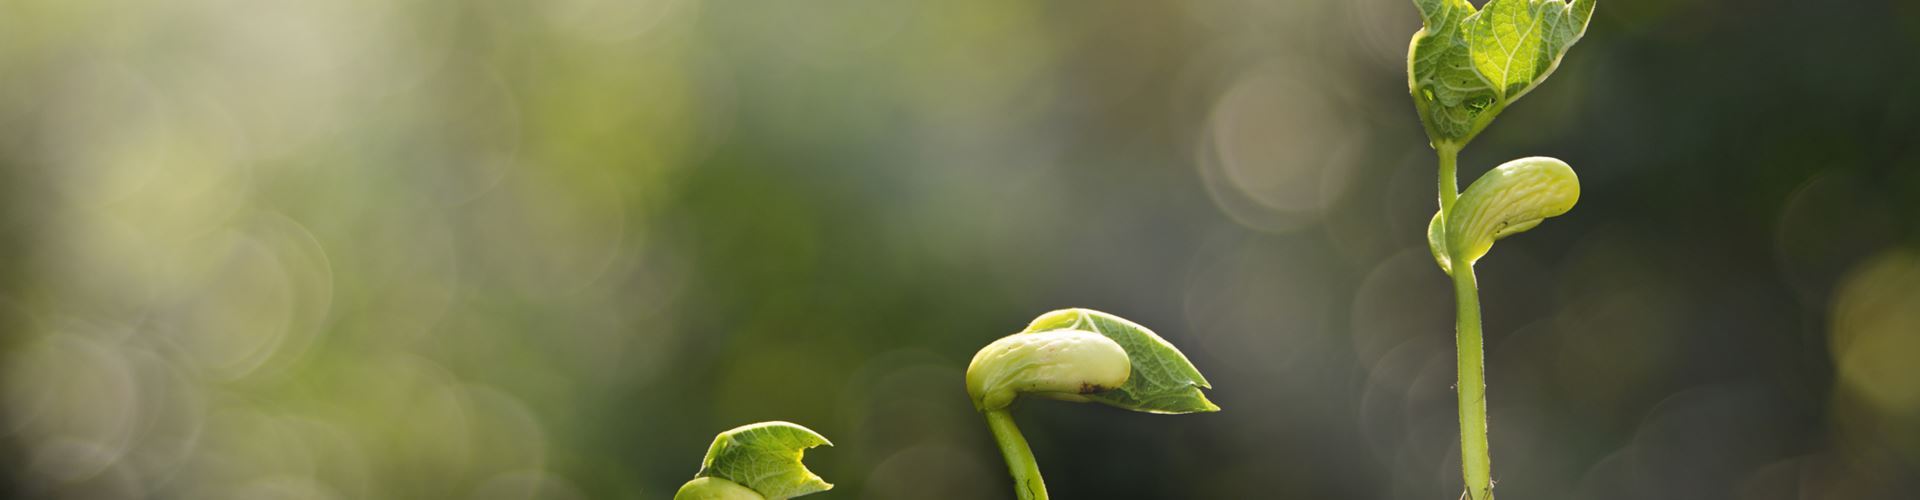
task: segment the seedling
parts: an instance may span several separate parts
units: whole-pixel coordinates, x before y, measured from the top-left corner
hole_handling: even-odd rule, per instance
[[[695,478],[681,486],[673,500],[782,500],[828,490],[833,487],[807,469],[801,460],[806,449],[832,443],[818,433],[797,424],[776,421],[750,424],[723,432],[716,436]]]
[[[1523,158],[1500,165],[1460,193],[1455,170],[1458,152],[1491,122],[1500,112],[1545,80],[1557,67],[1563,55],[1584,34],[1595,5],[1595,0],[1490,0],[1478,11],[1465,0],[1414,0],[1422,15],[1423,28],[1412,37],[1408,65],[1409,89],[1439,162],[1439,210],[1430,223],[1427,240],[1438,264],[1453,280],[1457,306],[1457,386],[1465,495],[1475,500],[1492,499],[1484,372],[1484,352],[1474,264],[1490,250],[1495,240],[1526,231],[1571,209],[1579,197],[1579,183],[1571,168],[1557,159],[1542,157]]]
[[[1095,402],[1135,411],[1170,414],[1219,411],[1219,407],[1207,400],[1201,390],[1211,386],[1176,347],[1143,326],[1107,313],[1085,309],[1064,309],[1040,315],[1022,331],[991,343],[976,353],[966,372],[966,386],[976,408],[985,415],[1014,480],[1016,493],[1020,500],[1045,500],[1049,495],[1031,450],[1007,410],[1021,394],[1074,402]]]

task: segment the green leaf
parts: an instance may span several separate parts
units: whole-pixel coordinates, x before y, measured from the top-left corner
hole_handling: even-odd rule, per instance
[[[1114,389],[1083,395],[1086,399],[1125,409],[1153,413],[1174,414],[1217,411],[1221,409],[1205,397],[1201,389],[1211,388],[1210,384],[1178,349],[1147,328],[1114,315],[1088,309],[1076,308],[1053,311],[1037,317],[1022,333],[1032,333],[1068,329],[1098,333],[1116,342],[1125,350],[1131,365],[1131,373],[1125,383]]]
[[[1543,81],[1555,70],[1566,51],[1584,35],[1595,5],[1594,0],[1490,0],[1478,15],[1464,21],[1474,68],[1493,89],[1503,103],[1512,103]]]
[[[1487,253],[1496,240],[1531,229],[1547,218],[1564,214],[1576,204],[1580,190],[1577,176],[1567,164],[1557,159],[1545,157],[1531,157],[1511,161],[1497,167],[1470,185],[1460,196],[1448,214],[1445,228],[1451,262],[1471,265]]]
[[[781,500],[827,490],[833,487],[807,469],[801,461],[806,448],[832,444],[818,433],[797,424],[776,421],[751,424],[731,429],[716,436],[696,477],[711,477],[723,479],[748,487],[771,500]]]
[[[1557,67],[1564,53],[1584,34],[1595,5],[1595,0],[1490,0],[1483,9],[1477,10],[1464,0],[1414,0],[1422,15],[1423,28],[1415,33],[1409,51],[1409,88],[1430,138],[1436,147],[1459,147],[1468,142],[1507,107],[1547,78]]]
[[[1423,29],[1415,33],[1410,49],[1408,66],[1409,88],[1430,138],[1437,147],[1443,144],[1464,144],[1491,120],[1496,94],[1474,69],[1464,28],[1466,20],[1476,13],[1474,7],[1464,0],[1415,0],[1423,18]]]

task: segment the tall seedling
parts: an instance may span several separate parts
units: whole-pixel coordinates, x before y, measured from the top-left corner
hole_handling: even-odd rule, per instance
[[[1456,166],[1458,152],[1494,120],[1498,114],[1545,80],[1557,67],[1563,55],[1584,33],[1595,7],[1595,0],[1490,0],[1478,11],[1465,0],[1416,0],[1424,25],[1412,38],[1408,64],[1409,89],[1438,159],[1439,210],[1429,223],[1428,242],[1438,265],[1452,278],[1457,304],[1457,390],[1465,496],[1478,500],[1492,499],[1483,344],[1474,264],[1490,250],[1495,240],[1534,228],[1545,219],[1566,213],[1578,201],[1579,180],[1565,162],[1547,157],[1520,158],[1498,166],[1461,192],[1457,187]]]

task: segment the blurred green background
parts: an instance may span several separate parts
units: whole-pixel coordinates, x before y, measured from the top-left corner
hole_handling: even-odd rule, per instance
[[[714,433],[759,419],[801,422],[835,440],[807,461],[838,487],[819,499],[1010,498],[1009,479],[960,382],[972,352],[1050,309],[1080,305],[1150,325],[1182,348],[1215,384],[1221,413],[1176,418],[1040,401],[1016,408],[1058,498],[1454,499],[1459,491],[1452,375],[1452,300],[1422,241],[1434,204],[1434,163],[1405,88],[1405,48],[1419,21],[1408,0],[1093,2],[879,0],[183,1],[0,0],[0,465],[0,495],[36,498],[664,498],[693,474]],[[1920,3],[1908,1],[1602,0],[1590,31],[1550,81],[1509,111],[1462,155],[1465,180],[1509,158],[1550,154],[1575,165],[1585,189],[1577,209],[1499,247],[1480,265],[1488,340],[1494,469],[1502,499],[1894,499],[1920,492],[1920,55]]]

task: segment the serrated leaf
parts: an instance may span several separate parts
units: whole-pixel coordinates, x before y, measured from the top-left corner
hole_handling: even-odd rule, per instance
[[[1567,50],[1584,34],[1595,5],[1595,0],[1492,0],[1478,10],[1465,0],[1414,0],[1422,15],[1423,28],[1415,33],[1409,51],[1409,88],[1430,138],[1436,147],[1463,147],[1501,112],[1544,80],[1555,70]]]
[[[1147,328],[1114,315],[1088,309],[1077,308],[1053,311],[1037,317],[1022,333],[1031,333],[1065,329],[1088,331],[1100,334],[1119,344],[1127,353],[1131,367],[1131,374],[1125,383],[1114,389],[1083,395],[1086,399],[1121,408],[1142,412],[1172,414],[1217,411],[1221,409],[1205,397],[1202,389],[1211,388],[1210,384],[1178,349]]]
[[[832,485],[808,470],[802,462],[805,449],[832,444],[818,433],[797,424],[775,421],[751,424],[731,429],[716,436],[696,477],[713,477],[727,480],[748,487],[771,500],[781,500],[831,489]]]
[[[1557,159],[1545,157],[1531,157],[1511,161],[1497,167],[1470,185],[1459,197],[1447,217],[1445,228],[1451,263],[1471,265],[1488,252],[1495,240],[1533,228],[1545,219],[1567,213],[1577,202],[1580,190],[1577,176],[1567,164]]]

